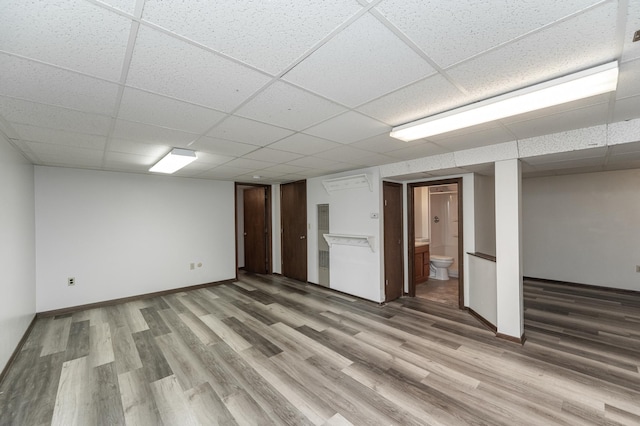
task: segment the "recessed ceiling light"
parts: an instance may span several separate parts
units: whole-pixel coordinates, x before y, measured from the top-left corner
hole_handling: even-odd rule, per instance
[[[148,170],[153,172],[169,174],[174,173],[197,159],[196,151],[178,148],[174,148],[164,157]]]

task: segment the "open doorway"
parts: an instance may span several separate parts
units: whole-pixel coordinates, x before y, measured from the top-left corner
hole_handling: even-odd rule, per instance
[[[271,186],[267,185],[236,183],[235,188],[236,210],[236,268],[255,273],[271,273],[272,269],[271,236]]]
[[[409,238],[409,295],[426,299],[463,309],[464,305],[463,242],[462,209],[462,178],[408,184]]]

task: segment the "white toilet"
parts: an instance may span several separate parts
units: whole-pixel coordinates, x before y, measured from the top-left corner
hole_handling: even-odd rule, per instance
[[[453,264],[454,258],[449,256],[431,255],[430,258],[430,278],[437,280],[449,280],[448,268]]]

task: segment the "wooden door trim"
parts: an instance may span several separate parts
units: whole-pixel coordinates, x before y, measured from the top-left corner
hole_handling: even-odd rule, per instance
[[[415,297],[416,286],[414,278],[414,266],[415,244],[414,189],[420,187],[425,187],[448,184],[458,184],[458,256],[459,264],[458,279],[459,283],[458,296],[458,309],[464,309],[464,248],[463,203],[463,177],[453,178],[430,181],[416,182],[407,185],[408,234],[408,247],[409,289],[408,296]]]
[[[248,186],[251,187],[264,187],[265,191],[266,229],[267,229],[266,248],[268,274],[272,274],[273,270],[272,263],[273,263],[272,248],[272,228],[271,185],[265,184],[248,183],[240,182],[234,182],[234,205],[235,239],[235,261],[236,281],[238,278],[238,208],[238,187]]]
[[[400,214],[399,214],[401,222],[400,224],[401,230],[400,257],[401,255],[401,276],[402,288],[401,295],[406,294],[404,290],[404,230],[404,218],[402,202],[402,184],[400,183],[388,181],[383,181],[383,201],[384,199],[384,189],[385,185],[400,188],[400,195],[401,199]],[[385,233],[385,229],[387,225],[387,220],[386,215],[383,218],[383,236]],[[389,302],[388,298],[386,284],[385,287],[385,302]],[[386,247],[387,241],[384,241],[383,248],[386,258]],[[386,280],[386,268],[383,268],[384,272],[383,276],[383,280]],[[383,261],[383,266],[385,265],[386,261]]]

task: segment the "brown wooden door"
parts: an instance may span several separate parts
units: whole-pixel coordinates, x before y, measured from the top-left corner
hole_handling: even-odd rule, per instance
[[[266,189],[263,187],[256,187],[243,190],[244,206],[244,236],[245,270],[257,273],[267,273],[267,266],[268,262],[267,257],[266,202]]]
[[[282,232],[282,274],[287,277],[306,282],[307,278],[307,222],[306,213],[307,209],[306,202],[306,181],[303,180],[287,184],[281,185],[281,210]]]
[[[403,265],[403,232],[402,209],[402,185],[389,182],[383,182],[384,214],[384,260],[385,282],[385,300],[390,301],[398,298],[403,295],[404,282]]]

